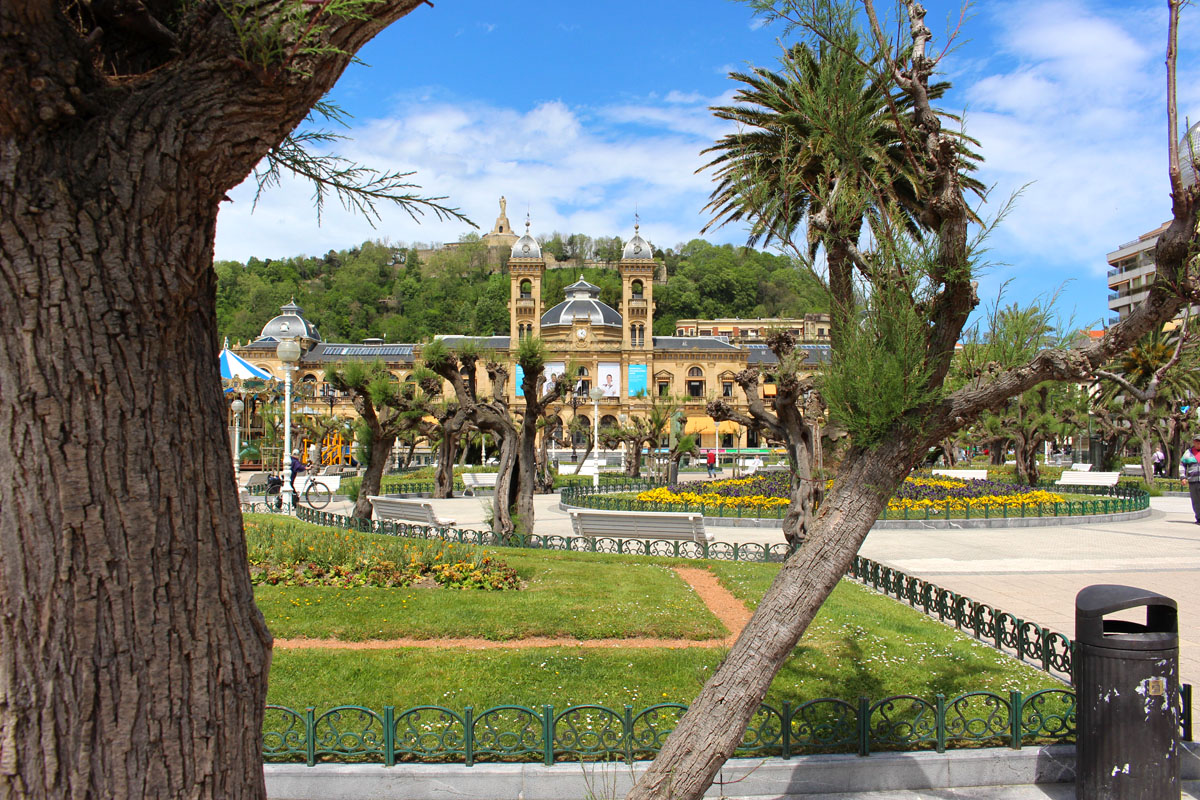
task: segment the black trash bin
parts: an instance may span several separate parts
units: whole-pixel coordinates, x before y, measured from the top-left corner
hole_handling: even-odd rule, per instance
[[[1148,590],[1118,585],[1093,585],[1079,592],[1076,599],[1076,640],[1074,672],[1077,696],[1077,745],[1076,800],[1179,800],[1181,792],[1178,752],[1179,727],[1178,632],[1176,601]],[[1138,607],[1146,608],[1146,624],[1104,618],[1107,614]]]

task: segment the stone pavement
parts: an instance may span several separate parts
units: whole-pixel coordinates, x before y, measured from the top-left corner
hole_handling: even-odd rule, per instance
[[[1083,587],[1099,583],[1125,584],[1155,591],[1175,599],[1179,606],[1181,650],[1181,675],[1183,682],[1200,685],[1200,525],[1195,525],[1188,498],[1164,497],[1151,499],[1151,516],[1139,520],[1101,524],[995,529],[915,530],[874,530],[861,548],[862,555],[1074,638],[1074,596]],[[455,518],[457,527],[485,529],[491,497],[431,500],[439,516]],[[536,529],[539,534],[571,535],[569,515],[558,507],[558,495],[535,496]],[[731,542],[783,542],[782,533],[776,528],[710,527],[717,540]],[[348,514],[350,503],[334,503],[329,510]]]

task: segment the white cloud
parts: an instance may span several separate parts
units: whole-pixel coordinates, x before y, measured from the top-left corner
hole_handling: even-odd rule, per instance
[[[1073,2],[1020,3],[1002,5],[995,14],[997,53],[991,64],[1004,62],[1004,69],[986,74],[978,62],[971,67],[976,82],[963,88],[970,105],[966,130],[981,142],[986,161],[979,176],[997,188],[989,205],[993,209],[1024,185],[1024,192],[992,242],[996,259],[1012,264],[1018,276],[1034,277],[1050,286],[1074,277],[1081,280],[1071,293],[1102,297],[1106,253],[1167,219],[1162,72],[1159,52],[1146,43],[1156,31],[1148,14],[1142,19],[1135,10],[1106,18],[1093,7]],[[1098,313],[1097,305],[1088,298],[1088,314]],[[1007,271],[989,279],[995,280],[1015,274]]]
[[[558,100],[522,111],[482,104],[403,101],[390,117],[367,121],[352,131],[339,149],[346,157],[381,170],[414,171],[423,196],[445,195],[485,231],[491,228],[500,195],[507,197],[510,221],[519,229],[528,210],[535,235],[555,231],[630,235],[635,211],[640,213],[643,233],[659,246],[669,247],[697,236],[706,219],[699,214],[711,189],[711,176],[694,173],[707,161],[699,153],[728,128],[710,117],[707,106],[722,99],[678,92],[667,93],[665,101],[576,110]],[[267,194],[255,215],[249,214],[253,188],[245,184],[230,194],[235,202],[221,208],[216,257],[244,260],[252,255],[276,257],[344,248],[366,239],[388,237],[393,241],[452,242],[469,229],[463,223],[425,219],[418,226],[400,209],[381,205],[378,230],[331,202],[318,228],[308,186],[288,179],[283,187]],[[737,242],[742,233],[733,229],[722,234]]]

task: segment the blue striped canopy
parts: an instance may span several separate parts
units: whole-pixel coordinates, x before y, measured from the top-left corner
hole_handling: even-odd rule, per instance
[[[252,365],[227,349],[222,349],[219,358],[221,377],[225,380],[231,380],[236,378],[247,379],[271,380],[273,376],[269,373]]]

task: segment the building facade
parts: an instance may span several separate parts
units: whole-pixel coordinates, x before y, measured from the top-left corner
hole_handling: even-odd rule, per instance
[[[541,337],[547,352],[545,379],[550,380],[571,366],[579,368],[575,395],[562,400],[565,421],[575,416],[588,425],[597,413],[602,427],[648,412],[651,395],[681,397],[687,432],[699,434],[702,448],[755,448],[764,445],[754,433],[727,421],[718,426],[704,411],[708,400],[719,396],[744,409],[747,403],[733,376],[750,365],[770,366],[776,360],[763,342],[769,329],[822,330],[818,340],[827,333],[827,316],[811,314],[801,320],[740,320],[734,335],[703,333],[720,327],[687,326],[682,336],[653,336],[655,275],[660,267],[637,227],[625,245],[618,268],[622,285],[619,311],[599,301],[600,289],[582,279],[565,288],[565,298],[548,308],[543,308],[542,280],[548,264],[526,223],[526,232],[512,243],[507,264],[510,278],[509,335],[466,337],[451,334],[438,337],[452,350],[466,342],[509,361],[509,402],[516,402],[522,379],[515,357],[522,337]],[[307,408],[343,415],[354,413],[348,398],[339,397],[323,380],[324,366],[350,360],[381,360],[398,381],[406,380],[420,359],[420,344],[391,344],[371,339],[358,343],[326,342],[293,302],[265,325],[258,339],[232,350],[254,365],[282,380],[283,368],[274,351],[282,337],[299,338],[302,352],[293,379]],[[814,370],[828,359],[828,345],[818,342],[804,346]],[[598,386],[604,395],[597,403],[588,394]],[[766,384],[763,394],[771,396],[775,387]]]

